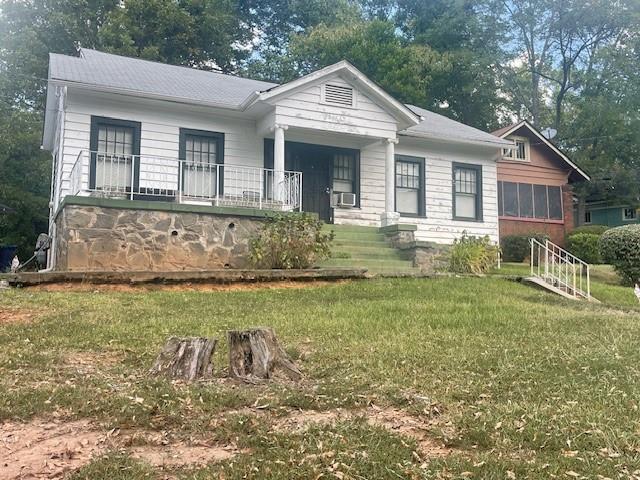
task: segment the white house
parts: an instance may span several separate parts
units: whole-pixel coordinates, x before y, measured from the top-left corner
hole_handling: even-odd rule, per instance
[[[345,60],[283,85],[269,83],[82,49],[78,57],[51,54],[43,144],[53,157],[50,233],[54,241],[50,267],[74,269],[145,268],[213,268],[218,260],[181,263],[182,231],[174,226],[191,215],[236,216],[238,220],[224,225],[240,225],[245,217],[254,219],[271,210],[299,210],[317,213],[324,222],[378,227],[399,224],[416,224],[415,239],[449,244],[464,231],[498,240],[497,176],[495,163],[510,142],[420,108],[400,103]],[[185,242],[199,243],[208,259],[230,232],[207,231],[207,220],[197,219],[204,227],[195,228],[198,241],[187,235]],[[133,239],[132,234],[164,219],[154,236]],[[83,255],[98,260],[89,266],[82,262]]]

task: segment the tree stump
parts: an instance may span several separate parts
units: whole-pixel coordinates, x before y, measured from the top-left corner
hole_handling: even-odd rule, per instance
[[[277,371],[282,371],[290,380],[298,380],[303,376],[280,346],[273,330],[264,326],[242,331],[228,331],[229,354],[229,375],[250,382],[261,381],[272,378]]]
[[[204,378],[212,378],[213,366],[211,359],[217,343],[217,340],[213,338],[193,337],[175,337],[173,336],[168,338],[165,345],[159,354],[150,370],[150,374],[155,375],[163,375],[173,379],[181,379],[189,381]]]

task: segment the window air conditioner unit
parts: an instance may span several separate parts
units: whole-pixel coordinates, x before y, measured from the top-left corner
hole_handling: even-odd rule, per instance
[[[340,193],[338,196],[338,206],[347,207],[355,207],[356,203],[356,195],[353,193]]]

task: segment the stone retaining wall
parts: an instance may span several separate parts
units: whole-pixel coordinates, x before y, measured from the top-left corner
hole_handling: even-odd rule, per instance
[[[264,218],[228,215],[216,213],[191,213],[155,210],[140,210],[91,206],[65,205],[57,218],[56,270],[71,271],[162,271],[207,270],[223,268],[248,268],[248,240],[264,222]]]
[[[416,240],[414,232],[418,229],[415,225],[407,224],[399,224],[380,228],[393,247],[400,250],[406,258],[412,261],[414,266],[420,269],[422,273],[430,274],[446,269],[448,262],[448,253],[451,246],[436,243]]]

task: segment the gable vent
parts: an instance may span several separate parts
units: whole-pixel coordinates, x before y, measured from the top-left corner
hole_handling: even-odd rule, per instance
[[[336,105],[346,106],[351,107],[354,105],[354,93],[353,88],[338,85],[326,84],[324,87],[324,99],[325,103]]]

